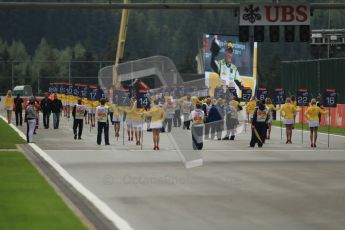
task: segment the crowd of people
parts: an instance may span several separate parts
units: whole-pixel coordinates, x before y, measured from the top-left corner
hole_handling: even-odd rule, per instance
[[[71,113],[73,118],[73,136],[75,140],[82,138],[84,123],[94,127],[97,123],[97,144],[101,146],[103,134],[105,145],[109,145],[109,126],[114,125],[115,139],[119,140],[121,124],[126,126],[128,141],[135,141],[136,145],[141,145],[142,141],[143,124],[147,122],[147,130],[152,132],[154,150],[159,150],[160,132],[172,132],[172,128],[181,128],[185,130],[191,130],[193,150],[202,150],[204,140],[229,140],[234,141],[237,133],[237,129],[240,124],[239,115],[245,108],[246,120],[251,126],[252,133],[249,147],[262,147],[266,140],[270,138],[273,112],[279,110],[286,128],[286,144],[291,144],[293,131],[297,112],[300,111],[293,96],[286,99],[285,104],[278,106],[273,105],[270,98],[260,101],[254,96],[246,103],[242,102],[235,96],[228,100],[207,97],[202,100],[196,97],[189,95],[176,99],[171,96],[157,98],[154,94],[151,98],[152,103],[149,109],[137,108],[137,102],[133,97],[129,106],[122,106],[110,103],[104,99],[97,101],[90,101],[84,98],[75,97],[67,101],[64,95],[44,93],[44,98],[39,101],[34,97],[25,101],[18,95],[14,98],[10,89],[5,98],[4,106],[7,116],[8,123],[12,123],[12,113],[15,113],[16,126],[22,126],[24,120],[27,124],[27,139],[29,143],[33,142],[33,137],[39,124],[39,113],[42,112],[43,127],[49,130],[50,116],[53,115],[53,129],[59,129],[60,117],[70,118]],[[316,99],[312,99],[309,106],[305,111],[304,115],[309,124],[311,148],[316,148],[317,134],[321,114],[328,113],[318,105]]]

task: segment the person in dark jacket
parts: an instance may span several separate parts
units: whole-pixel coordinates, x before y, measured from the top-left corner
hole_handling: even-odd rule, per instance
[[[49,123],[51,112],[51,106],[52,102],[49,98],[49,93],[46,92],[44,95],[44,98],[41,100],[40,105],[43,115],[43,124],[45,129],[49,129]]]
[[[23,102],[24,102],[22,98],[21,98],[19,94],[17,94],[17,96],[14,100],[14,106],[15,114],[16,126],[20,125],[21,126],[22,126],[23,120],[23,114],[22,116],[23,108]]]
[[[217,135],[217,139],[220,140],[221,140],[222,130],[223,118],[221,114],[216,105],[216,100],[214,99],[212,103],[212,105],[207,116],[207,120],[209,123],[211,127],[211,140],[213,140],[215,136],[216,133]]]
[[[53,123],[54,129],[58,129],[59,127],[60,115],[63,109],[62,103],[61,100],[58,99],[56,94],[54,94],[54,99],[51,104],[51,110],[53,114]]]

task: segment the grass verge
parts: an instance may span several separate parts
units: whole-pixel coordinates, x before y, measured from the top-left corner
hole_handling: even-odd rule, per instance
[[[29,230],[47,230],[75,229],[77,230],[86,228],[77,217],[67,206],[64,202],[33,165],[29,162],[21,152],[13,151],[0,150],[0,208],[1,212],[0,219],[0,229],[5,229],[20,230],[24,229]],[[15,149],[17,144],[21,144],[26,143],[7,123],[0,119],[0,149]]]
[[[0,217],[0,229],[8,229],[19,230],[23,229],[30,230],[51,229],[49,230],[72,229],[86,229],[80,221],[55,192],[49,184],[20,152],[10,152],[0,151],[0,210],[2,210]]]
[[[24,144],[27,142],[21,138],[5,121],[0,118],[0,149],[14,149],[16,148],[15,144]]]

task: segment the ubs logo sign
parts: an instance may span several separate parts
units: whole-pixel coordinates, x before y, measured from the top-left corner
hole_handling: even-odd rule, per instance
[[[256,7],[253,6],[253,4],[248,5],[250,6],[244,7],[244,9],[245,13],[243,14],[242,19],[251,23],[255,23],[256,20],[261,20],[261,14],[259,13],[260,9],[258,6]]]
[[[301,4],[297,3],[276,5],[277,4],[253,4],[241,4],[240,9],[240,25],[310,25],[310,6],[307,4]]]

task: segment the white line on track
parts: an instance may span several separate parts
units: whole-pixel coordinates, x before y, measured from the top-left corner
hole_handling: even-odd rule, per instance
[[[237,149],[239,150],[233,149],[214,149],[216,150],[208,149],[203,149],[205,150],[201,150],[200,153],[205,152],[344,152],[345,154],[345,149],[313,149],[315,150],[307,149],[284,150],[282,149]],[[148,150],[143,149],[145,150],[129,150],[127,151],[136,152],[152,152],[152,150],[146,149]],[[160,150],[163,151],[178,151],[176,150],[171,149],[169,150]],[[193,151],[195,150],[191,150],[189,151]]]
[[[74,178],[64,169],[46,153],[40,148],[36,144],[30,143],[29,145],[46,161],[50,164],[50,166],[54,168],[59,174],[61,176],[73,187],[81,194],[93,204],[102,214],[114,224],[114,226],[121,230],[134,230],[127,221],[122,218],[117,214],[105,203],[99,198],[91,192],[86,188],[79,182]],[[26,140],[25,134],[12,124],[9,125],[25,140]],[[5,118],[0,114],[0,118],[7,122]]]

